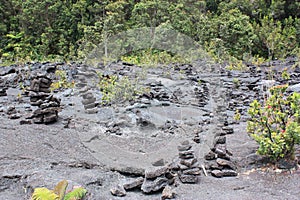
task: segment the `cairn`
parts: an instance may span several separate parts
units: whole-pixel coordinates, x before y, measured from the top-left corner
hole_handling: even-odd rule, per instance
[[[7,96],[6,90],[8,89],[6,85],[4,80],[0,77],[0,96]]]
[[[199,162],[197,160],[194,155],[194,151],[192,149],[191,150],[192,146],[188,141],[184,141],[178,146],[179,154],[179,167],[180,169],[178,173],[180,179],[182,183],[197,183],[199,178],[199,176],[201,173],[199,166]]]
[[[50,95],[50,86],[52,82],[50,78],[49,78],[45,75],[37,75],[31,82],[31,84],[29,90],[30,104],[33,106],[38,106],[38,109],[35,110],[30,117],[26,118],[29,119],[33,119],[34,124],[35,123],[43,123],[47,124],[49,123],[56,122],[58,118],[58,113],[60,109],[60,100],[52,95],[51,93]]]
[[[79,71],[77,75],[76,75],[79,80],[77,84],[76,85],[79,89],[80,96],[82,97],[82,103],[87,114],[94,114],[98,112],[97,104],[96,103],[96,99],[91,91],[91,89],[88,85],[88,84],[87,80],[92,78],[96,76],[97,75],[96,72],[88,70],[87,67],[88,66],[84,66],[81,71]]]
[[[205,155],[205,159],[207,160],[206,167],[206,169],[210,172],[212,176],[220,178],[223,177],[233,176],[237,176],[237,167],[231,160],[232,153],[227,150],[226,140],[226,136],[227,134],[231,134],[233,133],[233,129],[230,125],[229,127],[227,121],[225,121],[219,133],[215,136],[214,141],[213,147],[209,153]]]

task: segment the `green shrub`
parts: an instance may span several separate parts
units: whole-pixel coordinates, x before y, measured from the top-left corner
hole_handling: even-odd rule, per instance
[[[251,103],[248,112],[251,118],[248,122],[247,130],[259,145],[257,153],[261,155],[265,155],[269,157],[274,161],[278,161],[281,159],[294,159],[295,144],[299,144],[300,142],[300,93],[293,93],[288,96],[283,96],[287,88],[287,85],[278,85],[280,86],[275,86],[270,89],[271,95],[266,101],[264,106],[256,100]]]
[[[50,88],[53,92],[53,90],[69,88],[74,88],[75,84],[75,82],[74,81],[70,82],[68,82],[67,77],[66,71],[62,70],[56,70],[55,73],[55,75],[57,79],[57,81],[55,81],[51,84]]]
[[[146,91],[146,88],[140,85],[139,80],[139,78],[134,78],[136,79],[131,80],[126,76],[120,78],[116,75],[112,75],[107,77],[102,75],[103,74],[98,74],[99,78],[98,87],[99,85],[100,90],[102,93],[102,104],[106,105],[108,104],[122,102],[129,100],[133,100]]]
[[[153,67],[158,65],[161,64],[167,65],[173,63],[188,63],[188,60],[187,60],[183,58],[178,55],[173,55],[169,52],[155,49],[145,49],[147,50],[142,50],[133,52],[129,54],[122,56],[121,59],[122,61],[133,64],[146,67]]]

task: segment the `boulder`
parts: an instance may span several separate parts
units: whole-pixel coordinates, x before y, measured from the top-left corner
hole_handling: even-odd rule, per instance
[[[160,177],[156,178],[156,179],[152,181],[152,180],[145,179],[141,187],[141,190],[145,193],[149,193],[158,191],[162,189],[166,186],[168,185],[168,179],[165,177]]]
[[[118,185],[117,186],[111,189],[110,191],[112,195],[120,197],[126,196],[126,192],[124,188],[122,187],[124,186]]]
[[[139,187],[141,187],[142,183],[143,185],[144,179],[145,178],[140,177],[126,182],[123,184],[124,189],[127,190],[133,189]]]
[[[175,198],[176,193],[174,192],[170,186],[167,186],[163,189],[161,198],[162,200],[171,199]]]

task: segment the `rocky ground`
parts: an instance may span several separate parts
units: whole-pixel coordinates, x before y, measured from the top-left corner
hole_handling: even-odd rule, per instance
[[[257,144],[246,134],[247,109],[253,99],[263,100],[267,94],[267,88],[273,85],[290,83],[289,91],[300,91],[300,70],[299,62],[292,58],[285,61],[274,61],[271,68],[264,65],[260,67],[249,65],[249,71],[227,71],[221,66],[200,60],[192,65],[174,65],[146,69],[119,62],[95,68],[76,63],[31,63],[0,68],[0,183],[1,200],[29,199],[35,187],[53,188],[55,184],[64,179],[69,181],[69,189],[80,185],[88,189],[88,199],[166,199],[170,198],[181,199],[299,199],[299,186],[300,182],[298,169],[288,169],[287,163],[282,163],[279,169],[275,170],[266,164],[263,158],[255,154]],[[104,105],[101,99],[103,94],[96,85],[100,77],[109,79],[113,77],[127,77],[144,88],[137,99],[129,101],[116,101]],[[50,84],[58,81],[55,75],[55,70],[64,70],[67,74],[67,82],[76,84],[74,88],[57,89],[52,92]],[[281,78],[283,68],[288,68],[291,77],[288,81]],[[237,108],[242,115],[239,123],[233,119]],[[123,91],[127,89],[132,85],[125,85]],[[297,148],[297,157],[300,152]]]

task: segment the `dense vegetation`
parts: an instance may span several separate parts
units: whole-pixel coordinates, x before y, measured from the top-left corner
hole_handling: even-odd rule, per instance
[[[119,32],[139,27],[156,27],[162,24],[168,24],[178,31],[189,36],[202,45],[217,59],[225,59],[235,58],[241,60],[249,60],[260,57],[274,59],[294,55],[299,55],[300,39],[300,2],[296,0],[207,0],[203,1],[185,0],[94,0],[0,0],[0,56],[2,61],[17,61],[59,59],[72,60],[82,58],[94,47],[106,38]]]

